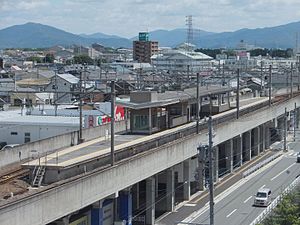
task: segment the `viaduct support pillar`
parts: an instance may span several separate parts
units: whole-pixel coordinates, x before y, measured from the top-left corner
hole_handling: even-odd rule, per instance
[[[284,118],[277,118],[277,131],[279,139],[279,141],[282,141],[283,140],[284,130]]]
[[[239,162],[239,166],[242,166],[243,164],[243,147],[242,138],[242,134],[238,136],[237,141],[237,157]]]
[[[242,137],[243,137],[242,141],[243,145],[243,159],[244,163],[246,161],[250,161],[251,159],[251,131],[246,131],[248,132],[243,133]]]
[[[198,163],[198,177],[199,175],[198,180],[199,178],[198,182],[199,188],[200,191],[204,191],[205,187],[205,162],[203,161],[199,162]]]
[[[191,191],[190,182],[191,178],[190,168],[191,161],[192,160],[188,159],[183,162],[183,183],[184,181],[183,188],[183,198],[184,200],[188,200],[190,199]]]
[[[118,203],[119,209],[119,218],[122,222],[124,220],[126,221],[126,225],[132,225],[132,196],[130,192],[131,191],[121,191],[119,194],[119,205]]]
[[[231,173],[233,170],[233,139],[229,139],[231,140],[226,141],[225,145],[225,149],[226,163],[226,172]]]
[[[174,172],[173,168],[168,168],[166,172],[167,178],[166,191],[167,189],[166,196],[166,210],[170,212],[174,211],[175,200],[175,196],[174,179]]]
[[[154,225],[155,221],[155,186],[156,188],[155,181],[155,177],[153,176],[147,179],[146,180],[146,219],[146,224],[149,225]]]
[[[253,143],[252,141],[253,145],[252,148],[253,152],[253,156],[258,156],[259,154],[260,145],[259,141],[260,133],[260,129],[261,128],[257,127],[252,130],[253,133],[252,138],[253,136]]]
[[[265,124],[265,149],[269,149],[270,148],[271,140],[270,124],[270,122],[269,122]]]
[[[220,147],[217,146],[213,147],[214,155],[213,164],[214,162],[214,181],[217,182],[219,181],[219,148]]]
[[[99,202],[94,203],[91,210],[91,225],[102,225],[103,223],[103,209],[102,207],[103,201],[97,201]]]
[[[259,141],[260,145],[259,154],[265,151],[265,134],[266,124],[262,124],[260,127],[260,131],[259,135],[260,135]]]

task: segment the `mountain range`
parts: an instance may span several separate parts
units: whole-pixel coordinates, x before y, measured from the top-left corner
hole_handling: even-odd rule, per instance
[[[108,47],[132,47],[132,41],[137,39],[137,36],[129,39],[114,35],[109,35],[99,32],[92,34],[75,34],[68,32],[46,25],[31,22],[21,25],[16,25],[0,30],[0,49],[9,48],[37,48],[50,47],[56,45],[68,46],[73,44],[82,45],[89,45],[96,42]],[[300,22],[295,22],[287,24],[273,27],[271,27],[252,29],[242,29],[232,32],[227,32],[215,33],[202,30],[194,30],[194,43],[197,47],[208,48],[216,48],[225,47],[229,48],[236,47],[239,42],[243,40],[247,43],[261,47],[272,48],[294,48],[296,41],[296,33],[300,31]],[[166,46],[173,47],[181,43],[186,41],[187,37],[186,29],[182,29],[169,30],[157,30],[149,32],[150,39],[158,41],[160,46]]]

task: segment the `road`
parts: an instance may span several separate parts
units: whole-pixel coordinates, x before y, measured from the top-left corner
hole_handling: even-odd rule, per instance
[[[266,187],[270,188],[272,191],[272,199],[275,199],[279,194],[282,191],[300,174],[300,163],[296,163],[296,156],[298,151],[300,151],[300,143],[298,139],[296,142],[289,143],[290,151],[286,153],[279,159],[271,163],[255,173],[237,183],[215,198],[215,225],[222,225],[226,224],[235,225],[244,225],[249,224],[266,208],[260,207],[253,207],[254,196],[259,188]],[[208,203],[205,206],[185,219],[183,222],[201,224],[209,224],[209,212]]]

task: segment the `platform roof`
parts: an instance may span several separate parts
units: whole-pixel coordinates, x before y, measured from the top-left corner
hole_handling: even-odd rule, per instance
[[[195,101],[196,99],[197,88],[195,87],[193,88],[186,89],[183,91],[167,91],[163,93],[157,93],[157,101],[145,102],[141,103],[137,103],[120,100],[117,100],[117,104],[119,104],[125,107],[132,109],[137,109],[135,110],[142,109],[160,107],[162,107],[186,101]],[[232,88],[215,86],[210,86],[208,87],[200,87],[199,90],[199,95],[200,97],[204,97],[208,96],[212,94],[215,95],[230,92],[233,90]]]

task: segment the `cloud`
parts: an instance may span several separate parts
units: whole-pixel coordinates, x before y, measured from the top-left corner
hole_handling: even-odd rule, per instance
[[[278,25],[298,20],[300,13],[300,0],[224,0],[182,0],[178,1],[170,0],[63,0],[0,0],[0,28],[20,23],[24,23],[30,21],[43,23],[57,27],[75,33],[89,33],[102,32],[110,34],[116,34],[131,37],[135,35],[142,30],[167,29],[171,29],[185,26],[185,15],[193,15],[193,19],[194,27],[216,32],[237,30],[245,27],[252,28]]]
[[[43,1],[35,0],[20,1],[14,0],[1,0],[0,3],[0,11],[5,11],[24,10],[30,10],[38,8],[43,6],[47,6],[48,5],[48,1],[44,0]]]

